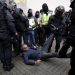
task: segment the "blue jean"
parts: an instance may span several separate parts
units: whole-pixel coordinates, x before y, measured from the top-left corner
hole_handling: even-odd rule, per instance
[[[35,30],[31,30],[29,33],[28,38],[30,46],[33,47],[35,44]]]

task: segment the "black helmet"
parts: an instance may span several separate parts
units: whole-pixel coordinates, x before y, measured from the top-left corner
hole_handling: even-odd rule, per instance
[[[59,6],[55,9],[55,13],[59,12],[63,13],[65,10],[64,6],[61,5]]]

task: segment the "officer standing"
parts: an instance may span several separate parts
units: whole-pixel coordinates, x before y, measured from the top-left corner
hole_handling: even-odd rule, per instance
[[[22,51],[20,51],[22,40],[22,35],[24,38],[24,43],[26,43],[29,41],[25,40],[28,38],[27,35],[25,36],[26,33],[25,33],[28,26],[26,25],[28,25],[27,22],[26,16],[23,16],[23,10],[20,8],[15,7],[13,13],[12,14],[15,20],[14,24],[15,22],[15,26],[19,35],[18,39],[15,37],[13,37],[13,45],[15,49],[15,54],[17,55]],[[26,37],[27,37],[27,38],[26,39]]]
[[[71,54],[71,61],[70,59],[71,68],[68,75],[75,75],[75,0],[73,0],[70,6],[72,9],[71,15],[70,20],[71,18],[71,24],[69,29],[69,33],[66,41],[65,44],[60,51],[59,54],[60,57],[64,56],[64,54],[67,52],[65,52],[67,50],[68,46],[72,46],[73,48]],[[61,55],[62,55],[63,56],[61,56]],[[65,51],[64,51],[64,50],[65,50]]]
[[[50,12],[47,4],[45,2],[42,6],[42,11],[44,12],[41,12],[41,19],[40,17],[42,27],[42,31],[39,33],[42,33],[41,39],[42,38],[41,40],[42,42],[42,45],[49,36],[50,35],[50,31],[49,29],[48,22],[51,15],[52,17],[52,12]]]
[[[65,20],[63,16],[64,10],[65,12],[64,6],[58,6],[55,10],[55,15],[54,15],[50,18],[49,19],[49,25],[51,30],[54,34],[56,40],[56,44],[55,51],[57,53],[60,47],[60,45],[62,38],[63,29],[65,26]],[[50,51],[51,47],[50,45],[50,47],[48,53]]]
[[[10,40],[11,36],[10,38],[10,33],[11,31],[14,35],[18,35],[16,31],[15,26],[13,22],[14,22],[14,20],[10,13],[7,9],[7,7],[5,3],[1,3],[0,1],[0,59],[3,65],[3,69],[6,71],[10,71],[14,66],[11,61],[12,59],[12,52],[11,39]]]

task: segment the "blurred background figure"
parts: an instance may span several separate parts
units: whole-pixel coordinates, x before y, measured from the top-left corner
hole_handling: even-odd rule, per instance
[[[35,18],[33,15],[32,9],[30,9],[28,10],[28,14],[29,26],[29,42],[30,46],[34,48],[35,46],[35,31],[36,27]]]

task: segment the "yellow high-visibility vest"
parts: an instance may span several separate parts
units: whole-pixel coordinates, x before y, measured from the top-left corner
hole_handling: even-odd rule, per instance
[[[42,26],[43,25],[47,25],[49,20],[49,17],[53,15],[50,13],[47,14],[49,15],[43,14],[41,17]]]

